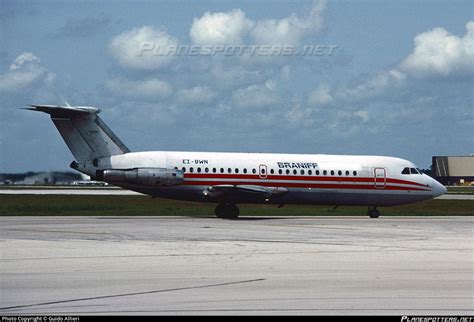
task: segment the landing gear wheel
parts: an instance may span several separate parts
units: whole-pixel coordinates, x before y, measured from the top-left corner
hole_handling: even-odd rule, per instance
[[[370,218],[378,218],[380,216],[380,212],[375,208],[377,207],[369,207],[368,211],[367,213]]]
[[[229,219],[237,219],[239,215],[239,209],[236,205],[229,203],[221,203],[216,206],[215,210],[215,214],[218,218]]]

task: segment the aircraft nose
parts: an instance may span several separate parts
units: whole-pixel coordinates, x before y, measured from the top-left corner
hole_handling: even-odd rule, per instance
[[[433,181],[432,185],[433,187],[433,198],[435,198],[442,195],[447,193],[447,188],[439,182],[434,179],[432,179]]]

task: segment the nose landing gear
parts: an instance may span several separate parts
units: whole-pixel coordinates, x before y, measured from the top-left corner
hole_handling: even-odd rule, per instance
[[[380,216],[380,212],[376,209],[376,206],[371,206],[368,208],[367,215],[371,218],[378,218]]]
[[[229,203],[221,203],[216,206],[215,210],[215,214],[218,218],[227,219],[237,219],[239,215],[239,209],[235,204]]]

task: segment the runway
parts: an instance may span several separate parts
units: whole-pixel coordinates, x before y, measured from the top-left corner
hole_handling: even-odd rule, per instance
[[[117,188],[92,188],[69,187],[65,188],[43,187],[38,188],[24,188],[10,189],[12,188],[2,189],[0,187],[0,195],[17,195],[15,194],[24,195],[29,195],[27,194],[36,195],[112,195],[137,196],[141,195],[144,196],[144,194],[128,190]],[[474,200],[474,194],[445,194],[434,199],[453,200]]]
[[[364,315],[371,314],[420,315],[474,315],[474,217],[384,217],[374,220],[364,217],[250,217],[232,221],[213,218],[165,217],[0,217],[1,266],[0,315],[38,314],[91,314],[214,315],[243,314]]]

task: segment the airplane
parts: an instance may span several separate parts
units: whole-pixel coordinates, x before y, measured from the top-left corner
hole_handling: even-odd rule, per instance
[[[287,204],[309,204],[341,206],[345,205],[368,206],[367,216],[377,219],[380,215],[378,207],[407,204],[435,198],[446,193],[447,189],[441,183],[421,172],[419,168],[411,162],[400,158],[381,156],[334,155],[316,154],[237,153],[156,151],[132,152],[125,145],[99,117],[100,108],[84,106],[71,106],[43,105],[31,105],[26,109],[48,113],[74,157],[70,167],[90,176],[92,180],[97,180],[154,197],[181,200],[216,203],[215,214],[218,218],[237,219],[239,215],[238,203],[271,204],[281,207]]]

